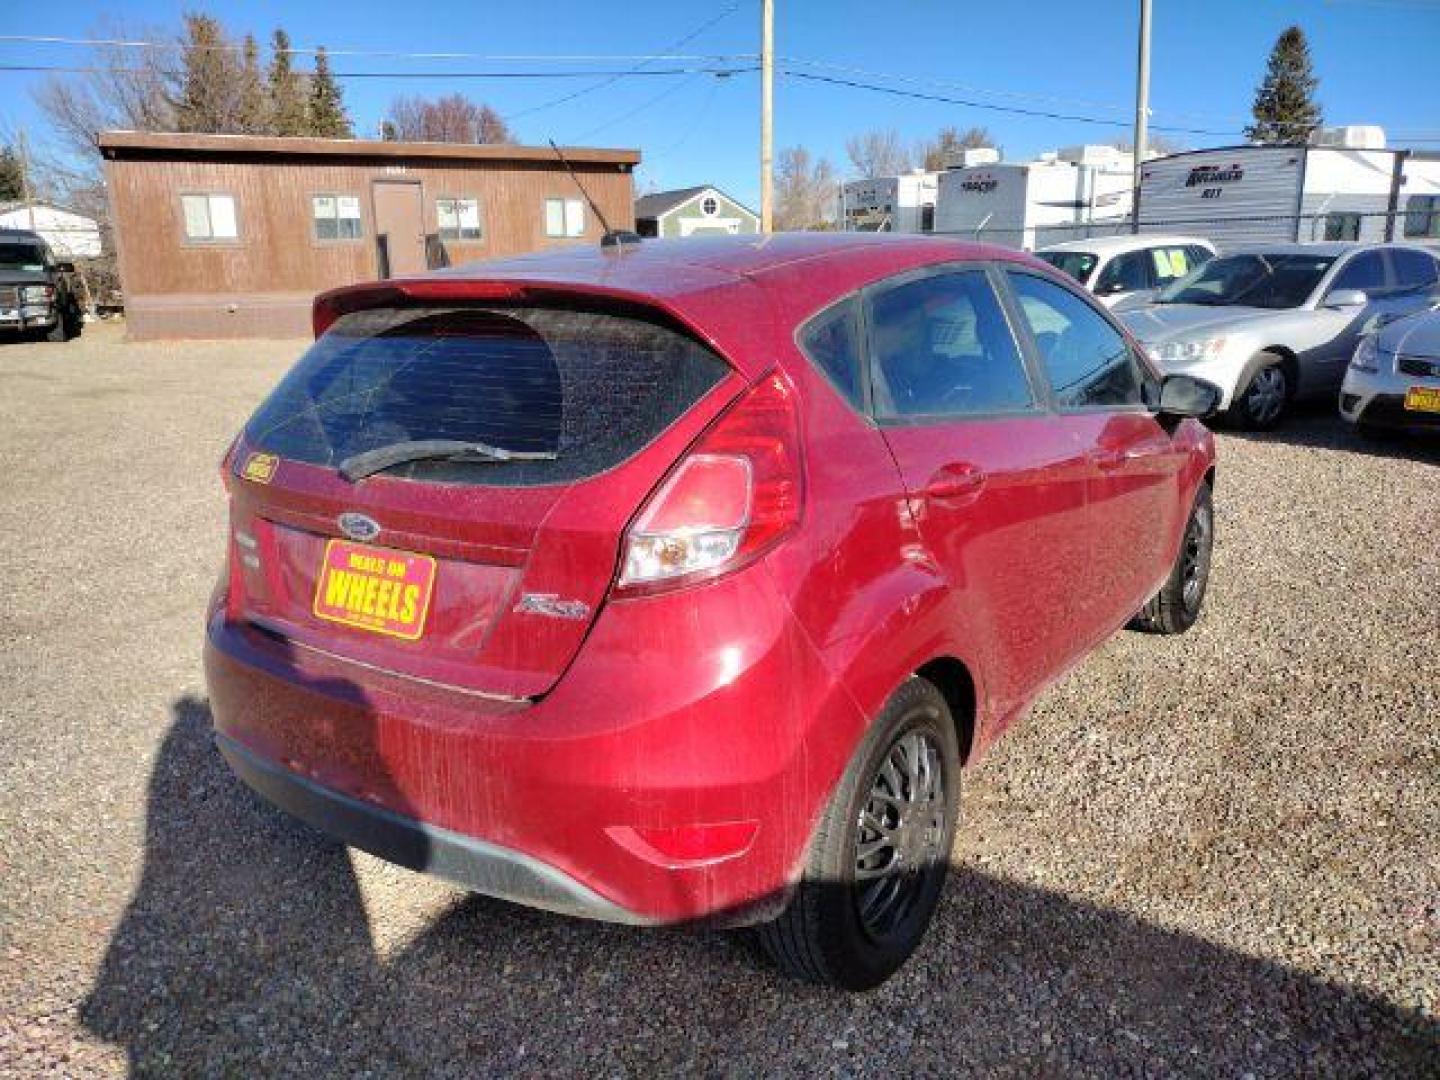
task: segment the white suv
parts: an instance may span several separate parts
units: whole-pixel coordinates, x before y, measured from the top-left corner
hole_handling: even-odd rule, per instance
[[[1036,256],[1070,276],[1095,294],[1105,306],[1114,307],[1123,300],[1148,298],[1152,292],[1189,273],[1215,256],[1216,250],[1208,240],[1194,237],[1141,234],[1075,240],[1048,246],[1035,252]]]

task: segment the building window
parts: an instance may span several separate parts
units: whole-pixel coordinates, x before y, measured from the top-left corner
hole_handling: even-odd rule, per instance
[[[713,197],[706,197],[701,204],[701,211],[706,216],[715,216],[718,212],[718,201]]]
[[[1324,225],[1324,240],[1329,241],[1355,241],[1359,239],[1361,220],[1361,214],[1352,212],[1333,212],[1326,215]]]
[[[362,235],[360,200],[357,196],[331,195],[317,195],[312,197],[312,211],[314,236],[318,240],[347,240],[360,239]]]
[[[226,242],[238,239],[238,226],[234,196],[226,194],[186,194],[181,196],[186,240],[193,242]]]
[[[483,239],[479,200],[474,198],[459,198],[444,197],[437,199],[438,238],[443,241],[478,241]]]
[[[1404,237],[1440,237],[1440,195],[1412,195],[1406,201],[1404,225]]]
[[[545,232],[548,237],[582,237],[585,229],[584,204],[578,199],[549,198],[545,200]]]

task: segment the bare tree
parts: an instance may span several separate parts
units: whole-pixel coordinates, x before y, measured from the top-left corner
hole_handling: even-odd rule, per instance
[[[863,178],[873,178],[898,175],[909,170],[911,166],[911,159],[897,132],[892,130],[875,130],[852,137],[846,141],[847,154],[855,171]]]
[[[951,165],[961,151],[968,149],[995,148],[996,144],[988,129],[981,127],[971,127],[962,132],[954,126],[946,126],[939,131],[934,139],[922,141],[916,148],[915,157],[927,171],[943,170]]]
[[[1188,149],[1186,144],[1161,134],[1148,133],[1147,138],[1147,151],[1155,155],[1162,156],[1182,152]],[[1119,150],[1126,153],[1132,153],[1134,145],[1130,139],[1121,138],[1112,141],[1110,145]]]
[[[51,139],[45,167],[62,176],[69,173],[84,183],[98,180],[100,158],[95,139],[101,131],[115,129],[149,131],[175,130],[175,116],[171,81],[162,50],[120,46],[99,46],[92,49],[84,65],[88,71],[67,77],[53,76],[34,90],[33,99],[49,124]],[[95,27],[93,37],[114,40],[157,40],[165,35],[151,28],[129,26],[117,20],[104,20]]]
[[[413,97],[399,97],[392,102],[386,120],[381,123],[385,138],[398,140],[461,143],[513,143],[513,137],[503,119],[490,106],[475,102],[461,94],[455,93],[436,99]]]
[[[801,146],[782,149],[777,158],[775,193],[775,227],[781,231],[828,229],[834,227],[838,186],[836,171],[827,158],[812,159],[810,152]]]

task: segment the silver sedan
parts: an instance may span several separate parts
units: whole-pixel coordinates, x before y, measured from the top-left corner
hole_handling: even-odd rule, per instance
[[[1440,431],[1440,310],[1431,310],[1389,324],[1378,332],[1365,336],[1355,351],[1340,392],[1339,405],[1341,416],[1365,430],[1389,427],[1414,427]]]
[[[1416,245],[1335,243],[1277,245],[1240,249],[1224,254],[1158,292],[1151,303],[1116,311],[1164,372],[1196,376],[1220,387],[1228,418],[1244,426],[1263,429],[1277,426],[1294,399],[1336,395],[1360,337],[1390,320],[1432,306],[1434,292],[1440,285],[1440,260],[1434,252]]]

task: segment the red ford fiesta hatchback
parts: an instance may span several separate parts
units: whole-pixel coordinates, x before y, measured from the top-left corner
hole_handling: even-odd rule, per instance
[[[1160,382],[1137,348],[1090,298],[1035,260],[1015,252],[933,239],[797,235],[559,252],[330,292],[315,303],[316,342],[244,427],[223,467],[231,498],[227,569],[209,611],[206,662],[219,748],[244,781],[283,809],[356,846],[491,895],[574,915],[649,925],[694,920],[756,925],[777,963],[800,976],[860,989],[887,978],[918,944],[938,899],[956,826],[960,773],[1050,681],[1126,622],[1177,633],[1197,618],[1209,569],[1213,445],[1198,417],[1215,405],[1214,388],[1180,376]]]

